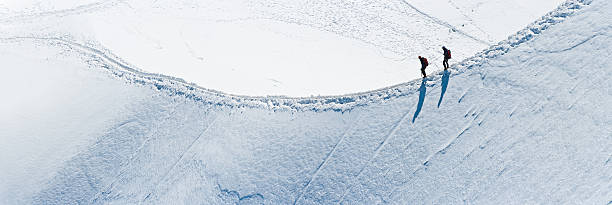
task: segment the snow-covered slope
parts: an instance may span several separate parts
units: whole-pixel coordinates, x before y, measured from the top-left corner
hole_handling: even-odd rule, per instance
[[[431,62],[430,71],[441,70],[441,46],[445,45],[453,50],[453,63],[465,59],[514,33],[538,17],[556,7],[563,0],[541,0],[523,7],[524,0],[492,1],[473,0],[458,2],[435,1],[431,2],[401,0],[395,1],[287,1],[283,0],[247,1],[240,0],[222,1],[165,0],[79,1],[66,0],[59,4],[38,0],[19,0],[0,4],[5,11],[0,17],[8,37],[16,36],[57,37],[81,43],[95,42],[131,64],[148,72],[178,77],[206,88],[234,94],[255,96],[276,95],[299,96],[347,94],[380,88],[420,78],[418,55],[427,56]]]
[[[146,95],[155,95],[152,91],[133,87],[109,77],[107,72],[101,69],[88,69],[81,59],[63,55],[61,50],[42,44],[31,44],[27,42],[12,42],[2,41],[0,47],[1,71],[0,84],[3,96],[0,105],[0,193],[0,204],[19,204],[32,203],[32,196],[36,195],[65,165],[66,160],[83,152],[104,133],[114,126],[118,119],[133,117],[133,107],[142,105]]]
[[[612,35],[612,3],[605,0],[589,1],[571,1],[508,40],[458,64],[446,73],[440,73],[425,81],[418,80],[389,88],[360,94],[320,98],[257,98],[233,96],[206,90],[166,77],[140,73],[94,45],[80,45],[55,39],[2,39],[0,46],[0,58],[3,74],[0,78],[0,86],[5,88],[0,106],[0,143],[0,204],[107,204],[198,204],[373,204],[384,203],[469,204],[532,203],[611,204],[612,200],[612,77],[610,46]]]

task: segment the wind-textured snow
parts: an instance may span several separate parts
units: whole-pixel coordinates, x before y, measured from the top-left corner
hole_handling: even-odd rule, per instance
[[[174,76],[207,88],[240,95],[259,96],[282,95],[294,97],[347,94],[386,87],[420,77],[418,55],[425,56],[431,61],[429,72],[441,69],[441,46],[445,45],[453,50],[452,64],[467,58],[512,34],[559,4],[563,0],[543,0],[529,3],[530,7],[519,7],[525,0],[491,1],[473,0],[462,2],[432,1],[426,4],[421,1],[335,1],[321,0],[305,2],[301,1],[271,0],[250,1],[240,0],[141,0],[85,1],[63,0],[59,3],[39,0],[14,0],[0,4],[0,23],[0,36],[7,36],[60,38],[82,44],[93,43],[98,51],[103,48],[146,72]],[[500,9],[505,15],[496,15]]]
[[[612,101],[610,55],[612,3],[604,0],[585,1],[577,0],[568,2],[508,39],[432,77],[370,92],[332,97],[306,98],[261,98],[230,95],[200,88],[171,77],[143,73],[96,45],[83,44],[60,38],[4,38],[0,49],[3,72],[0,84],[6,91],[0,107],[0,135],[3,145],[0,155],[0,202],[4,204],[137,204],[383,204],[458,204],[522,204],[531,203],[612,204]]]

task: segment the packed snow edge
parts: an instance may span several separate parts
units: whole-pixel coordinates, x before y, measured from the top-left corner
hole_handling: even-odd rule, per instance
[[[120,78],[132,83],[150,86],[158,90],[163,91],[172,96],[176,95],[185,97],[202,103],[234,108],[253,107],[277,110],[303,111],[307,110],[316,111],[326,111],[331,110],[341,112],[349,111],[354,108],[382,101],[412,94],[417,92],[422,80],[418,79],[395,85],[363,92],[334,96],[291,97],[283,96],[249,96],[229,94],[221,91],[204,88],[179,78],[160,74],[148,73],[126,62],[96,42],[90,42],[80,43],[69,36],[53,37],[30,36],[2,39],[6,41],[32,40],[61,46],[70,51],[77,51],[91,67],[105,68],[116,77]],[[518,46],[533,39],[545,30],[575,14],[583,8],[591,4],[592,0],[569,0],[520,31],[504,40],[478,53],[474,56],[452,65],[450,69],[450,76],[454,76],[483,65],[490,59],[503,55]],[[433,86],[440,83],[444,71],[438,71],[423,80],[427,81],[427,86]]]

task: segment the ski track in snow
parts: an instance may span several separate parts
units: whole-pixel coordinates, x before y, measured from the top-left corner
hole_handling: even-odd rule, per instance
[[[128,64],[101,47],[72,41],[64,38],[42,37],[33,37],[4,38],[5,41],[20,40],[33,40],[45,42],[58,43],[84,55],[88,58],[100,59],[114,75],[127,81],[140,84],[151,85],[159,90],[166,91],[173,95],[184,96],[193,100],[219,106],[265,108],[275,110],[293,110],[332,111],[343,112],[372,103],[416,93],[420,79],[406,83],[368,92],[338,96],[329,96],[309,98],[263,97],[236,96],[202,88],[195,85],[186,83],[182,80],[174,77],[146,73]],[[515,47],[529,41],[550,26],[560,22],[587,4],[591,1],[570,1],[507,40],[482,52],[477,55],[451,67],[453,71],[451,76],[460,75],[471,69],[484,64],[488,59],[505,54]],[[474,104],[466,110],[464,118],[468,118],[464,126],[454,135],[446,140],[445,144],[431,152],[413,172],[414,174],[439,156],[444,154],[453,147],[459,140],[467,140],[468,137],[460,138],[468,134],[483,123],[489,115],[485,108]],[[400,119],[395,122],[389,132],[383,136],[381,141],[356,176],[348,180],[348,186],[344,191],[338,203],[342,203],[366,168],[370,167],[393,138],[412,110],[408,108]],[[293,204],[297,204],[329,162],[336,152],[338,146],[343,144],[347,136],[353,128],[352,126],[342,133],[331,149],[325,156],[322,162],[317,165],[311,175],[306,177],[306,185],[298,189]],[[158,181],[153,184],[153,189],[143,198],[138,202],[146,203],[149,198],[183,159],[184,157],[215,122],[216,116],[206,127],[181,153],[168,170],[164,171]],[[542,95],[532,103],[530,107],[516,105],[509,111],[508,118],[520,119],[523,112],[539,112],[545,105],[537,102],[546,101],[547,95]],[[238,189],[223,187],[218,182],[216,185],[220,192],[237,197],[238,201],[253,198],[265,199],[263,193],[239,191],[252,194],[241,196]],[[467,158],[479,149],[485,149],[491,141],[492,136],[486,136],[463,157]],[[558,53],[568,51],[586,43],[604,34],[596,34],[568,48],[558,50],[538,52]],[[515,172],[511,165],[506,165],[496,168],[498,177],[508,176]],[[503,155],[520,145],[523,141],[509,141],[507,147],[496,155]],[[137,154],[149,140],[149,135],[122,167],[127,168]],[[465,90],[459,98],[458,103],[465,102],[465,97],[475,90],[470,87]],[[104,191],[111,190],[116,181],[94,196],[94,204],[102,196]],[[526,130],[533,130],[537,127],[544,126],[547,121],[543,120],[539,122],[530,124]],[[132,119],[117,124],[113,129],[117,129],[139,121]],[[433,76],[431,82],[437,84],[441,79],[441,73]],[[550,72],[540,76],[542,82],[551,77],[554,73]],[[575,85],[570,86],[570,94],[582,83],[578,81]],[[579,97],[567,107],[570,109],[583,97]],[[123,170],[114,179],[119,180]],[[603,164],[608,165],[611,155]],[[585,91],[580,96],[586,96],[589,91]],[[497,107],[498,113],[502,107]],[[546,119],[552,116],[542,116]],[[408,145],[412,145],[412,140]]]
[[[402,116],[393,126],[389,133],[388,134],[384,136],[383,140],[376,148],[370,159],[367,162],[360,170],[356,176],[351,181],[350,179],[349,184],[339,201],[338,204],[341,204],[344,200],[345,196],[349,193],[352,188],[353,184],[361,177],[366,168],[370,166],[378,156],[384,147],[395,134],[399,128],[402,123],[403,125],[407,117],[408,118],[411,110],[409,108]]]
[[[153,134],[153,132],[149,132],[143,141],[137,149],[133,152],[125,163],[120,166],[123,167],[116,176],[115,176],[113,181],[106,187],[96,194],[94,196],[90,201],[92,203],[96,203],[97,201],[102,199],[103,195],[105,195],[105,193],[110,193],[113,186],[120,180],[122,175],[126,172],[132,162],[136,157],[142,150],[151,139]],[[176,108],[174,107],[169,115],[168,115],[162,120],[160,120],[158,125],[152,127],[157,127],[164,122],[168,120],[174,115],[176,111],[175,110]],[[126,121],[115,128],[110,130],[114,130],[121,127],[126,124],[127,124],[127,121]]]
[[[448,28],[456,32],[460,33],[460,34],[480,43],[485,45],[489,45],[491,43],[484,40],[480,39],[460,30],[448,23],[444,21],[434,17],[420,10],[405,0],[401,0],[402,2],[414,10],[418,13],[430,19],[434,22],[438,24]]]
[[[559,50],[542,50],[534,49],[538,52],[547,53],[559,53],[568,51],[576,48],[592,40],[597,37],[604,35],[599,33],[598,33],[591,36],[590,36],[584,40],[579,42],[578,43],[567,48],[566,48]]]
[[[200,87],[194,84],[188,83],[179,78],[158,74],[146,73],[132,65],[130,65],[99,45],[92,45],[75,42],[67,38],[55,37],[22,36],[20,37],[2,38],[6,41],[15,40],[38,40],[52,42],[67,46],[80,53],[101,59],[116,76],[138,84],[148,84],[154,86],[159,90],[167,91],[173,95],[181,95],[197,101],[201,101],[206,104],[214,104],[232,107],[256,107],[277,110],[292,110],[331,111],[343,112],[372,103],[403,96],[413,93],[419,86],[420,79],[371,91],[337,96],[303,97],[296,97],[270,96],[258,97],[228,94],[223,92]],[[487,59],[502,55],[510,51],[510,49],[529,41],[551,26],[559,23],[585,6],[590,4],[590,0],[570,0],[561,6],[507,39],[471,57],[451,66],[452,73],[450,77],[458,75],[487,63]],[[428,81],[438,84],[444,73],[440,71],[429,75]]]
[[[353,126],[352,125],[349,129],[345,130],[345,131],[340,138],[334,145],[332,149],[326,156],[322,162],[318,165],[313,174],[308,180],[306,184],[300,192],[296,198],[293,203],[295,205],[301,199],[303,195],[308,189],[312,181],[315,180],[321,170],[327,163],[331,157],[335,152],[338,145],[342,144],[345,139],[347,136],[352,130]],[[356,121],[360,120],[358,116]]]
[[[170,172],[175,169],[178,163],[182,161],[185,154],[190,151],[193,146],[209,129],[215,122],[217,117],[215,116],[213,119],[199,135],[187,146],[187,148],[182,151],[178,158],[167,171],[164,172],[164,173],[154,185],[153,190],[148,193],[139,203],[140,204],[145,203],[145,202],[154,192],[154,191],[158,189],[159,184],[165,180]]]
[[[474,20],[465,13],[453,0],[448,0],[449,4],[455,9],[456,9],[458,13],[459,13],[465,18],[478,30],[484,34],[490,39],[491,39],[491,37],[489,33],[484,30],[474,22]],[[483,41],[485,41],[484,39]]]
[[[478,115],[477,115],[470,120],[466,124],[459,132],[459,133],[450,138],[446,144],[435,152],[426,157],[422,164],[424,166],[428,166],[431,160],[436,156],[441,154],[445,154],[448,149],[467,131],[471,128],[474,122],[478,117]],[[413,173],[414,174],[420,169],[416,169]]]

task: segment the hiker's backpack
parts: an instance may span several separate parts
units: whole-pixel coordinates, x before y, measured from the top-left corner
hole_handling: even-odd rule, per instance
[[[423,61],[425,66],[428,66],[428,62],[427,59],[423,57]]]
[[[446,50],[447,54],[447,58],[449,59],[453,58],[451,56],[451,51],[448,49]]]

